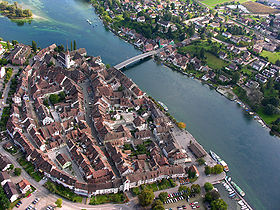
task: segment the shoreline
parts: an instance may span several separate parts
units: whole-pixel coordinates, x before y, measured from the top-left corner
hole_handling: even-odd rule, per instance
[[[182,71],[177,68],[172,66],[172,63],[165,62],[160,59],[156,60],[154,56],[153,61],[158,61],[162,64],[171,69],[172,71],[176,71],[192,79],[198,80],[201,84],[205,84],[212,88],[219,94],[223,96],[227,99],[239,105],[242,109],[244,111],[250,115],[251,116],[253,116],[253,120],[255,120],[264,128],[270,129],[269,130],[270,135],[271,128],[259,115],[250,108],[247,104],[242,101],[234,94],[235,98],[231,99],[227,96],[219,91],[217,90],[222,89],[224,90],[225,88],[224,86],[220,87],[214,87],[212,84],[208,83],[200,78],[193,77],[192,75]],[[136,47],[131,41],[121,36],[109,26],[106,24],[99,14],[95,11],[99,18],[102,22],[104,27],[111,31],[112,33],[121,39],[130,44],[136,49],[144,53],[144,51],[140,48]],[[276,133],[271,133],[274,135],[280,138],[280,134]],[[95,8],[92,3],[93,8],[95,9]],[[245,110],[248,109],[248,111]],[[249,113],[254,113],[252,114]]]

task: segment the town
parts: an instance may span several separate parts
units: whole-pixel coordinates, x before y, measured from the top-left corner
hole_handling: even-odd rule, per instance
[[[126,1],[91,1],[106,26],[117,35],[144,52],[165,48],[154,57],[173,69],[205,83],[216,89],[219,93],[241,105],[243,109],[264,127],[269,127],[271,134],[278,135],[279,127],[279,99],[278,94],[280,61],[279,52],[280,25],[279,4],[264,2],[246,2],[242,4],[235,2],[226,2],[222,4],[208,5],[202,1],[185,1],[174,0],[169,2],[165,1],[146,1],[142,2]]]
[[[6,57],[8,61],[1,70],[3,79],[8,75],[8,70],[12,69],[10,87],[5,87],[2,105],[4,108],[1,120],[2,128],[2,143],[1,182],[10,202],[14,205],[21,206],[21,199],[45,187],[51,192],[61,195],[71,201],[82,202],[83,198],[88,198],[88,204],[103,204],[98,202],[97,196],[105,194],[116,194],[120,196],[118,202],[127,202],[130,198],[125,193],[140,195],[144,186],[153,186],[161,190],[174,188],[178,190],[178,183],[196,183],[187,196],[200,192],[200,187],[207,182],[214,184],[225,178],[224,167],[213,160],[210,156],[196,140],[186,131],[184,123],[176,121],[171,115],[167,113],[163,106],[145,93],[130,79],[118,69],[107,67],[102,62],[101,58],[89,56],[84,48],[68,51],[54,44],[36,53],[36,42],[31,46],[15,43],[2,42],[4,51],[10,49]],[[26,176],[18,183],[22,168],[27,172]],[[19,174],[15,177],[11,173],[15,163],[20,166],[14,169]],[[72,193],[70,197],[62,194],[65,192]],[[36,197],[34,204],[38,203],[40,198]],[[181,190],[188,189],[181,186]],[[7,60],[3,57],[2,62]]]

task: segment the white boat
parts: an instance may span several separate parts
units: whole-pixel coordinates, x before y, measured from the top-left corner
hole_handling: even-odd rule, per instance
[[[225,161],[220,158],[217,154],[210,150],[210,154],[213,159],[219,164],[223,166],[225,172],[229,172],[229,170],[228,166]]]
[[[157,102],[163,107],[165,111],[168,111],[168,107],[163,103],[159,101]]]
[[[91,25],[92,23],[89,19],[85,20]]]

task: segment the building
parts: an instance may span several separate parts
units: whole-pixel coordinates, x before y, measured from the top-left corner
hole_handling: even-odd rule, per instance
[[[56,159],[57,161],[62,168],[63,169],[64,169],[70,166],[71,165],[71,161],[70,159],[66,154],[62,153],[58,155],[57,154]]]
[[[6,72],[4,67],[1,67],[0,76],[0,78],[3,78],[4,77]]]
[[[28,180],[24,179],[18,183],[19,188],[22,194],[24,194],[30,190],[31,190],[31,186]]]
[[[10,202],[14,202],[19,196],[18,192],[17,192],[15,184],[11,182],[6,182],[3,187],[5,193],[7,197],[10,201]]]
[[[12,164],[9,159],[5,156],[0,155],[0,169],[1,171],[5,171],[9,169]]]
[[[11,182],[10,177],[10,176],[5,170],[4,172],[0,172],[0,180],[1,186],[4,186],[7,182]]]

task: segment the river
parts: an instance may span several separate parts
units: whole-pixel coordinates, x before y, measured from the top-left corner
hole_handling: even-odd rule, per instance
[[[231,176],[246,193],[246,198],[255,209],[264,209],[275,210],[280,208],[280,182],[278,178],[280,171],[279,161],[280,157],[280,142],[278,138],[270,136],[268,130],[264,129],[256,122],[247,117],[237,105],[221,96],[215,91],[195,80],[189,78],[166,67],[149,60],[126,70],[125,73],[145,91],[150,95],[166,104],[170,112],[177,120],[186,122],[187,129],[207,150],[212,149],[228,163]],[[40,17],[23,25],[17,24],[4,17],[0,17],[0,37],[10,41],[14,39],[29,45],[33,39],[39,47],[45,47],[53,43],[62,44],[70,48],[70,41],[76,40],[78,47],[85,47],[90,55],[101,56],[104,63],[114,65],[137,54],[141,53],[109,31],[105,30],[94,10],[86,1],[76,0],[19,0],[24,6],[32,9],[33,13]],[[93,20],[93,26],[87,23],[86,19]]]

